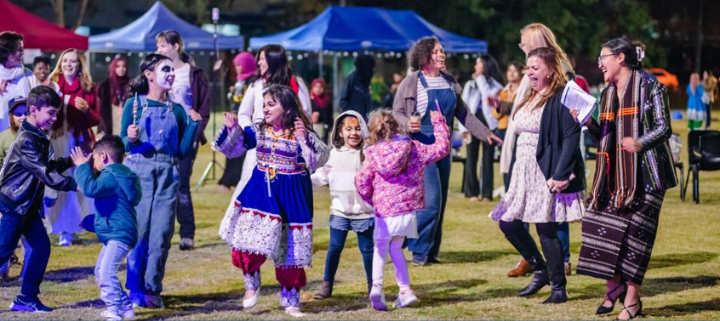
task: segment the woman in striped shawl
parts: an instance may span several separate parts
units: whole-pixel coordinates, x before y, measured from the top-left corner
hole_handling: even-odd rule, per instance
[[[624,296],[624,308],[617,319],[622,320],[632,319],[642,314],[642,304],[638,293],[647,269],[654,243],[659,221],[659,215],[665,191],[678,183],[668,141],[672,134],[666,89],[659,83],[642,74],[642,52],[625,39],[613,39],[603,45],[598,63],[608,87],[601,94],[599,124],[590,117],[587,124],[589,131],[599,143],[598,155],[594,180],[582,229],[582,244],[577,273],[607,280],[607,292],[604,303],[597,309],[597,314],[609,313],[613,311],[615,300]]]

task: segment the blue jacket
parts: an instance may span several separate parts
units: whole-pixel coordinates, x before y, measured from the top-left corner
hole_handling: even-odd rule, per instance
[[[94,224],[96,233],[100,241],[105,245],[110,240],[115,240],[132,247],[136,245],[138,238],[138,232],[135,208],[141,200],[142,193],[138,176],[123,164],[117,163],[108,165],[97,177],[93,177],[91,165],[87,163],[76,168],[74,174],[76,182],[84,194],[95,199],[96,214]]]

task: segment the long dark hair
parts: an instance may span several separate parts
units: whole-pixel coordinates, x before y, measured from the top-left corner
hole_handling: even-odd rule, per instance
[[[483,74],[487,80],[493,79],[501,85],[505,84],[505,78],[497,62],[492,55],[483,55],[478,58],[482,60],[484,66],[484,70]]]
[[[279,85],[290,86],[293,71],[289,63],[286,50],[280,45],[270,44],[262,47],[258,52],[256,59],[258,62],[260,58],[260,54],[264,52],[267,65],[268,65],[268,69],[264,75],[259,75],[257,76],[265,78],[265,87],[275,84]],[[258,73],[261,71],[258,67]]]
[[[147,94],[149,91],[149,83],[147,78],[143,73],[148,70],[153,71],[158,63],[163,60],[168,60],[172,61],[169,57],[159,54],[153,53],[145,56],[142,61],[140,65],[140,74],[135,78],[131,82],[130,86],[132,93],[135,93],[143,95]]]
[[[313,129],[312,122],[308,116],[302,111],[300,101],[296,93],[288,86],[274,84],[270,84],[264,91],[263,95],[269,95],[282,106],[284,113],[282,120],[282,129],[290,129],[294,128],[294,122],[296,118],[300,118],[308,131],[315,133]],[[263,118],[260,127],[268,125]]]
[[[602,45],[603,48],[607,48],[615,55],[624,54],[625,58],[624,62],[627,67],[632,70],[639,70],[643,69],[643,65],[640,59],[639,60],[637,49],[635,45],[631,43],[628,39],[624,38],[616,38],[609,41]]]

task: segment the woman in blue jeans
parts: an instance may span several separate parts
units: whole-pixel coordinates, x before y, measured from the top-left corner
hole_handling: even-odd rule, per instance
[[[442,46],[436,37],[424,37],[417,41],[410,51],[410,64],[413,71],[399,85],[393,105],[394,116],[413,138],[425,144],[432,144],[434,139],[429,110],[439,110],[447,120],[448,126],[452,127],[453,118],[457,118],[468,130],[471,134],[491,144],[503,141],[476,118],[460,98],[462,89],[455,79],[445,72],[445,54]],[[417,212],[418,238],[409,240],[409,248],[413,253],[413,265],[420,266],[429,262],[436,264],[442,237],[442,225],[446,203],[451,165],[450,156],[428,166],[425,171],[425,208]]]

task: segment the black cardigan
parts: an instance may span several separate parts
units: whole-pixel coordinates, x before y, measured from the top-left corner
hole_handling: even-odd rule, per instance
[[[569,180],[571,173],[575,176],[570,182],[569,186],[561,193],[572,193],[586,190],[584,163],[580,149],[581,126],[574,120],[568,109],[561,102],[561,97],[564,88],[560,88],[548,99],[542,114],[536,158],[539,166],[546,179],[552,178],[558,181]]]

